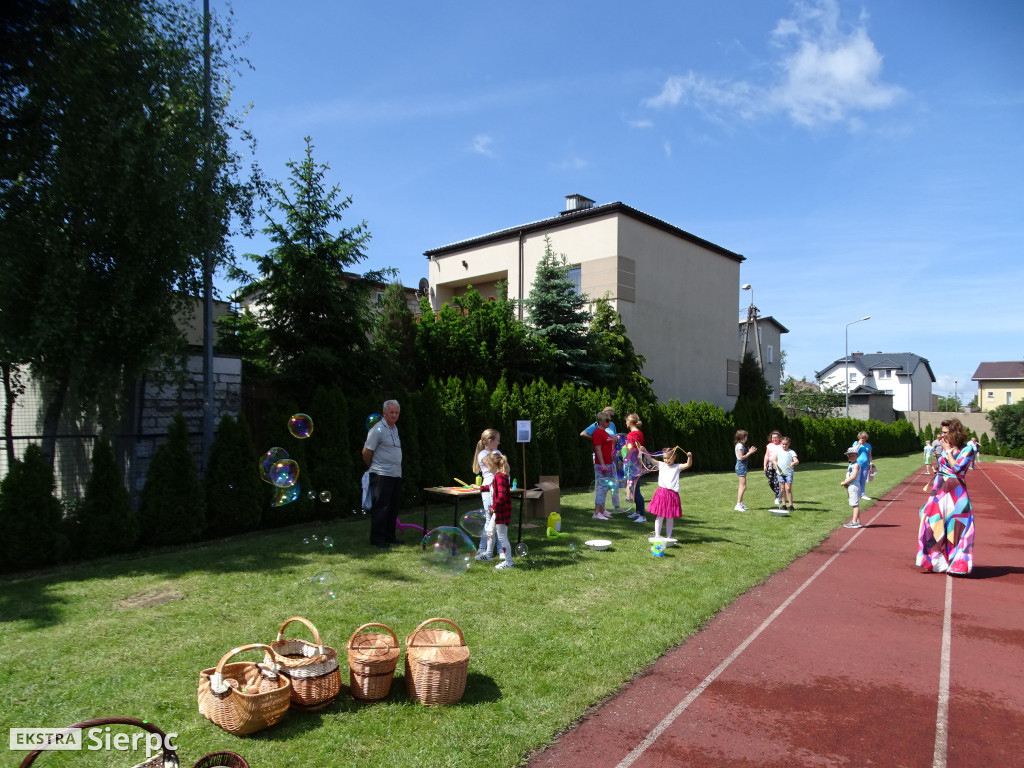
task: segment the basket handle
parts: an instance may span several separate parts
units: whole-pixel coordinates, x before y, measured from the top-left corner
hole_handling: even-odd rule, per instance
[[[210,680],[211,692],[218,694],[224,694],[229,688],[223,681],[223,668],[229,659],[242,652],[255,649],[264,649],[264,663],[258,666],[272,679],[277,679],[277,666],[273,659],[273,651],[269,646],[259,643],[253,643],[237,647],[229,651],[220,659]]]
[[[379,627],[385,629],[395,641],[396,647],[398,646],[398,639],[393,630],[385,624],[370,622],[372,623],[367,623],[357,628],[353,633],[348,642],[348,649],[352,649],[352,644],[358,634],[365,629],[372,627]]]
[[[159,736],[161,741],[163,764],[166,768],[178,768],[179,764],[176,752],[167,747],[167,741],[165,732],[154,724],[129,717],[107,717],[88,720],[70,725],[64,730],[82,729],[106,725],[132,725]],[[29,753],[20,764],[19,768],[29,768],[43,750],[36,750]]]
[[[314,638],[315,643],[318,648],[318,653],[322,655],[325,654],[325,649],[318,631],[316,627],[308,620],[300,616],[295,616],[286,620],[280,629],[275,642],[280,642],[284,637],[284,630],[291,622],[300,622],[307,626]]]
[[[439,617],[424,620],[413,632],[409,637],[408,642],[409,647],[414,645],[415,635],[427,625],[436,622],[443,622],[449,625],[458,633],[461,645],[465,646],[465,640],[460,628],[453,622],[445,618]]]

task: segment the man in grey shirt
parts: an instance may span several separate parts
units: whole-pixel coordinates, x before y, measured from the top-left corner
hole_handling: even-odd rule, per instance
[[[362,450],[362,456],[369,471],[369,492],[371,500],[371,518],[370,543],[386,550],[391,544],[400,543],[396,535],[396,522],[398,517],[401,492],[402,456],[401,444],[396,424],[400,414],[400,404],[394,400],[388,400],[382,406],[382,419],[369,431]]]

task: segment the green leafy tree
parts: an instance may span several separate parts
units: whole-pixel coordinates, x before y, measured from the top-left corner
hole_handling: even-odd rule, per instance
[[[131,500],[119,465],[110,442],[101,435],[95,442],[91,463],[91,470],[82,501],[78,508],[75,542],[77,553],[82,556],[91,557],[131,551],[135,546],[138,535],[138,524],[131,507]]]
[[[620,314],[606,296],[595,301],[589,332],[595,341],[598,354],[610,371],[609,383],[635,395],[645,404],[657,402],[657,398],[651,386],[651,380],[642,375],[642,369],[646,361],[645,357],[636,353]]]
[[[959,396],[940,396],[937,397],[937,410],[944,412],[959,412],[963,410],[962,406],[960,402]]]
[[[1024,401],[1013,404],[999,406],[989,412],[989,420],[992,425],[995,438],[997,442],[1012,449],[1018,449],[1024,447]]]
[[[7,5],[0,33],[0,118],[5,145],[0,162],[0,307],[0,352],[4,363],[28,365],[35,376],[47,382],[42,452],[52,463],[59,421],[72,391],[71,414],[82,414],[97,408],[106,427],[116,418],[126,384],[183,348],[175,316],[201,288],[204,252],[219,262],[230,257],[225,241],[233,215],[246,219],[251,186],[238,180],[242,162],[231,148],[235,131],[228,111],[229,73],[236,65],[229,29],[215,22],[212,32],[212,107],[207,131],[202,117],[204,60],[201,16],[191,7],[164,0],[21,1]]]
[[[845,391],[839,385],[817,385],[807,382],[805,378],[798,381],[789,376],[781,385],[781,402],[789,416],[806,416],[818,419],[835,417],[845,405]]]
[[[531,335],[549,349],[554,365],[554,380],[558,383],[568,381],[589,386],[599,385],[608,379],[609,366],[597,355],[593,338],[588,332],[591,316],[587,307],[588,299],[586,295],[577,292],[568,274],[569,267],[564,254],[556,255],[552,250],[550,240],[545,237],[545,252],[537,266],[536,276],[527,302]]]
[[[139,515],[143,541],[150,545],[165,545],[186,543],[198,539],[205,527],[205,496],[189,446],[188,428],[183,416],[179,411],[169,425],[167,443],[160,446],[152,457],[140,498]]]
[[[370,340],[375,320],[369,297],[372,286],[386,281],[382,272],[367,272],[363,277],[350,271],[366,258],[364,250],[371,236],[364,221],[352,227],[340,226],[345,212],[353,202],[335,186],[327,187],[328,165],[315,162],[312,140],[307,136],[304,159],[285,163],[290,173],[287,182],[270,182],[267,204],[261,212],[268,223],[263,230],[274,245],[264,256],[249,256],[257,262],[258,279],[236,270],[231,275],[246,282],[264,309],[256,314],[266,340],[251,339],[256,348],[269,350],[269,362],[291,394],[301,400],[310,398],[314,383],[343,386],[347,390],[366,387],[370,358]]]
[[[10,467],[8,473],[0,484],[0,528],[4,532],[0,539],[0,570],[8,571],[41,566],[61,561],[65,553],[67,541],[62,531],[62,510],[60,502],[54,495],[55,487],[53,469],[43,456],[40,447],[33,443],[26,450],[23,460],[16,460]]]

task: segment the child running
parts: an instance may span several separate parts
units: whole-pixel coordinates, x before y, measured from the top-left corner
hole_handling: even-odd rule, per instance
[[[849,504],[852,509],[852,518],[842,525],[846,528],[861,528],[862,526],[859,520],[859,501],[861,497],[859,479],[860,466],[857,462],[858,448],[852,447],[845,452],[849,463],[845,478],[840,484],[848,489]]]
[[[497,448],[500,441],[500,433],[494,429],[485,429],[482,433],[475,450],[472,467],[474,475],[481,475],[481,501],[485,519],[485,527],[481,535],[477,554],[475,559],[479,561],[488,561],[492,559],[495,543],[495,533],[493,520],[488,513],[492,503],[491,492],[483,490],[484,485],[489,489],[494,480],[493,474],[484,461],[489,454],[494,453],[501,455]]]
[[[679,478],[681,471],[688,469],[692,464],[692,453],[685,451],[687,459],[685,464],[680,464],[676,462],[683,452],[681,448],[676,446],[672,448],[666,448],[663,452],[663,461],[657,461],[659,473],[658,480],[658,487],[650,504],[650,510],[655,516],[655,537],[661,537],[662,520],[666,520],[666,537],[671,539],[674,520],[681,517],[681,508],[679,488]]]
[[[511,519],[511,500],[509,476],[509,466],[506,458],[499,453],[493,452],[484,457],[483,462],[493,477],[492,483],[480,488],[490,493],[491,505],[488,511],[488,527],[493,529],[498,541],[503,560],[494,567],[498,570],[513,569],[512,553],[508,537],[508,529]],[[481,559],[478,554],[477,559]]]
[[[733,511],[749,511],[743,503],[743,498],[746,488],[746,479],[749,457],[757,451],[757,447],[753,446],[747,449],[746,444],[749,436],[747,430],[737,430],[734,439],[734,447],[736,459],[735,471],[738,477],[738,486],[737,503]]]
[[[794,468],[799,462],[797,455],[791,448],[791,442],[789,437],[781,437],[780,450],[776,451],[772,460],[775,464],[780,483],[780,491],[781,505],[778,510],[772,510],[773,514],[785,516],[794,511],[792,491]]]

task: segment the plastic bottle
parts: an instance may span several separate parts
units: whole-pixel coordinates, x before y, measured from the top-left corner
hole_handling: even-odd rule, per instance
[[[512,490],[517,490],[517,480],[515,479],[513,479],[512,484]]]

